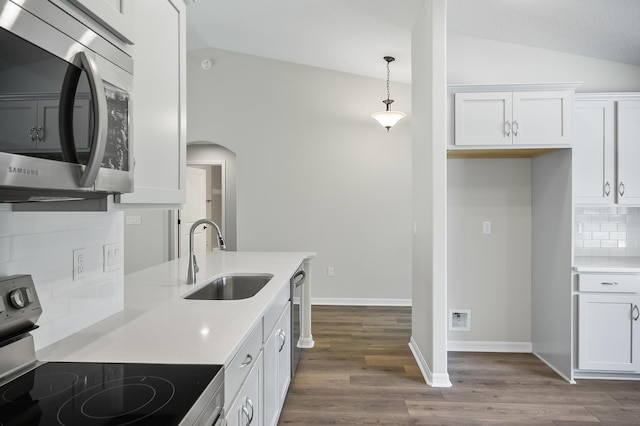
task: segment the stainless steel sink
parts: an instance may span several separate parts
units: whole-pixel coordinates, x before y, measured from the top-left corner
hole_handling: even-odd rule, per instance
[[[272,274],[235,274],[218,277],[214,279],[200,288],[189,294],[183,296],[184,299],[197,300],[237,300],[246,299],[254,296],[273,278]]]

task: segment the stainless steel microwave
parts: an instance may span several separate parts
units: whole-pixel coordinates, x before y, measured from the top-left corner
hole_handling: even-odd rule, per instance
[[[132,100],[133,60],[128,54],[94,30],[47,0],[0,0],[0,202],[7,202],[100,198],[112,193],[124,193],[133,191],[133,168],[131,118]]]

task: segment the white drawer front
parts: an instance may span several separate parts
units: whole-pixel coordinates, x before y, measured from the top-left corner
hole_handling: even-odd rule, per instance
[[[254,329],[248,339],[234,357],[225,372],[224,386],[225,388],[225,401],[232,402],[240,387],[252,368],[259,358],[262,345],[262,325],[260,322]]]
[[[584,292],[631,293],[640,292],[640,275],[632,274],[579,274],[578,285],[579,291]]]

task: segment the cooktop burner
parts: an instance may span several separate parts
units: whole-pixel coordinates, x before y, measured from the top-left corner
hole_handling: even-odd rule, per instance
[[[43,364],[8,383],[0,388],[0,426],[49,425],[78,425],[87,426],[110,425],[178,425],[198,398],[220,370],[221,366],[209,365],[136,364],[102,363],[77,363],[52,362]]]

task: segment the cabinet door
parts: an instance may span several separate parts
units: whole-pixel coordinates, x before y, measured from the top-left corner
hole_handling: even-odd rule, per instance
[[[513,143],[521,145],[548,145],[571,144],[571,137],[573,106],[573,94],[569,91],[533,91],[529,92],[513,92],[513,120],[512,125]]]
[[[578,365],[580,369],[589,370],[612,371],[640,371],[640,339],[638,333],[638,324],[640,296],[634,295],[588,294],[580,294],[579,299],[579,340]]]
[[[0,146],[4,152],[33,152],[36,148],[36,140],[37,102],[34,100],[2,100],[0,103],[0,127],[2,130],[0,133]]]
[[[455,145],[512,145],[511,130],[512,104],[512,96],[510,92],[490,92],[486,93],[455,93]]]
[[[119,38],[128,43],[133,45],[134,39],[134,7],[133,3],[139,0],[65,0],[67,1],[80,9],[102,25]],[[55,3],[62,3],[62,0],[49,0]]]
[[[288,303],[274,330],[265,344],[264,353],[264,380],[265,388],[264,403],[265,425],[270,426],[277,425],[280,413],[285,400],[290,382],[291,370],[291,325],[290,306]]]
[[[619,204],[640,204],[640,167],[638,167],[638,159],[640,159],[640,101],[619,101],[617,115],[617,160],[618,164],[617,177],[617,200]]]
[[[183,204],[185,200],[186,134],[186,78],[185,5],[183,0],[135,0],[135,16],[140,25],[136,25],[136,43],[133,47],[135,64],[134,77],[135,97],[132,103],[133,129],[133,148],[135,161],[134,178],[134,193],[122,194],[117,200],[122,203],[161,204]]]
[[[615,149],[615,110],[613,101],[576,101],[574,110],[573,149],[573,191],[575,203],[608,204],[613,203],[615,199],[616,184],[615,179],[615,161],[614,157]]]
[[[252,370],[243,384],[236,399],[229,409],[225,418],[227,426],[259,426],[263,425],[262,414],[261,393],[262,381],[262,358],[259,357]]]
[[[60,152],[61,146],[59,131],[59,100],[55,99],[50,100],[38,100],[37,143],[38,151],[43,151]],[[89,151],[89,125],[90,103],[89,99],[75,99],[74,104],[73,121],[74,139],[77,151]]]

